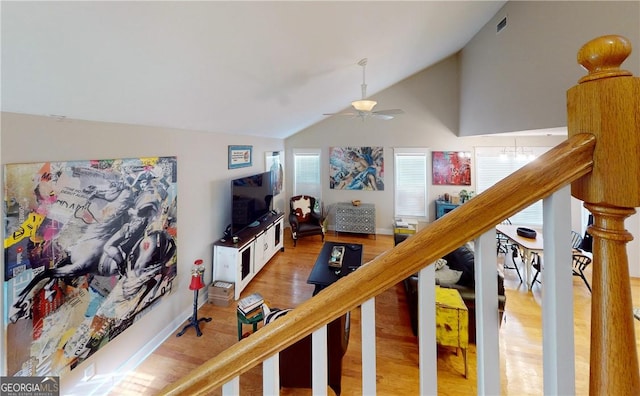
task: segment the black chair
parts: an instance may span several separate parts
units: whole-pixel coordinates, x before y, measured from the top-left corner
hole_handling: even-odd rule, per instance
[[[508,253],[509,249],[509,239],[503,234],[497,231],[496,236],[497,250],[497,254],[504,253],[505,255]],[[501,222],[501,224],[506,225],[510,225],[512,224],[510,220],[506,219]]]
[[[515,260],[519,255],[519,251],[518,246],[510,242],[509,238],[508,238],[503,234],[498,231],[496,235],[497,247],[497,254],[504,253],[504,258],[503,269],[509,269],[513,270],[515,269],[521,283],[524,281],[520,273],[519,269]],[[506,225],[512,225],[511,221],[507,218],[500,223]],[[510,255],[513,266],[508,265],[508,258]],[[509,255],[509,250],[511,252]]]
[[[590,286],[585,276],[584,271],[587,266],[591,264],[591,258],[583,254],[579,253],[574,253],[572,256],[573,267],[572,270],[573,275],[582,278],[587,287],[590,292],[592,291]],[[541,282],[537,278],[543,267],[541,255],[534,254],[532,265],[536,272],[532,281],[532,286],[536,281]]]
[[[582,278],[587,287],[590,292],[592,291],[590,286],[584,274],[584,271],[591,262],[591,258],[583,254],[578,253],[574,253],[572,259],[573,257],[573,275],[578,276]]]
[[[538,254],[534,252],[533,254],[532,261],[532,266],[536,271],[536,272],[531,283],[531,289],[536,281],[536,280],[540,283],[542,282],[538,279],[538,276],[542,270],[543,266],[542,261],[542,257]]]
[[[295,247],[299,238],[307,236],[321,235],[323,242],[325,232],[322,215],[319,206],[318,201],[314,197],[303,195],[298,195],[290,198],[290,211],[289,220],[291,227],[291,232]]]

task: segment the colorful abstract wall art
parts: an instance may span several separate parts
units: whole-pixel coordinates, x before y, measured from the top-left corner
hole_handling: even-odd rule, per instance
[[[432,185],[471,185],[471,153],[458,151],[432,151]]]
[[[330,188],[341,190],[368,190],[372,191],[379,190],[384,190],[384,152],[383,147],[330,147]]]
[[[123,159],[13,164],[6,165],[4,173],[5,202],[4,213],[5,233],[4,248],[5,334],[7,341],[7,371],[10,376],[33,376],[62,375],[75,367],[129,327],[170,291],[177,272],[177,162],[175,157],[152,157]]]

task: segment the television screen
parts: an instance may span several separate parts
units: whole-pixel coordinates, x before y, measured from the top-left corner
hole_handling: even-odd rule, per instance
[[[246,227],[259,225],[262,218],[272,210],[271,206],[274,194],[271,171],[232,180],[231,186],[232,196],[232,212],[231,233],[235,234]]]

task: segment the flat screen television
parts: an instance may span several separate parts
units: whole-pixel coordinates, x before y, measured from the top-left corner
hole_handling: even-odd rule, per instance
[[[272,173],[269,171],[232,180],[231,183],[232,203],[231,212],[232,216],[230,233],[234,235],[246,227],[253,227],[258,226],[263,219],[272,209],[272,204],[273,198],[277,193],[273,182]]]

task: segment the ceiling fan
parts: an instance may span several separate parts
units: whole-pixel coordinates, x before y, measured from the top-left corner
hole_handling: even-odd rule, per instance
[[[364,122],[364,119],[369,117],[387,120],[393,119],[395,115],[402,114],[405,112],[400,109],[393,109],[373,111],[373,109],[377,102],[373,100],[366,100],[366,93],[365,70],[368,60],[367,58],[362,58],[357,64],[362,67],[363,81],[361,86],[362,90],[362,99],[354,101],[351,104],[354,111],[350,111],[338,113],[326,113],[322,115],[333,115],[353,117],[360,117]]]

